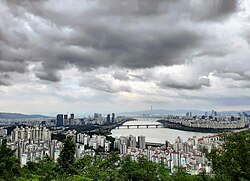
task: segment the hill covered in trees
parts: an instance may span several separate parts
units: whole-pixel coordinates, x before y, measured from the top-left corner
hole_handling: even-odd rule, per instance
[[[50,117],[42,115],[34,114],[35,115],[30,115],[18,113],[10,113],[0,112],[0,119],[35,119],[46,118],[50,118]]]
[[[163,164],[157,164],[147,160],[146,158],[141,158],[136,162],[131,160],[129,156],[122,159],[115,153],[112,154],[106,157],[96,156],[94,157],[86,156],[76,161],[74,157],[75,149],[75,142],[73,142],[71,138],[66,138],[64,141],[64,146],[57,162],[55,162],[48,156],[36,163],[30,162],[25,166],[21,168],[18,161],[14,155],[14,151],[7,147],[6,141],[3,142],[0,148],[0,180],[16,180],[20,181],[29,180],[53,180],[57,181],[61,180],[90,181],[153,181],[218,181],[243,181],[250,180],[250,134],[249,130],[244,132],[224,135],[225,143],[219,150],[214,150],[206,156],[210,159],[214,173],[207,175],[205,173],[195,176],[186,174],[184,168],[177,168],[175,172],[171,174],[164,166]]]

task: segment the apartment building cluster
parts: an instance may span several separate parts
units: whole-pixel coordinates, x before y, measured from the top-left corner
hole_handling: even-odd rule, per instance
[[[199,128],[203,128],[220,129],[239,129],[244,128],[246,127],[246,123],[243,121],[242,120],[238,121],[209,121],[199,120],[195,120],[191,119],[193,120],[185,120],[181,121],[182,125],[190,127]]]
[[[88,147],[93,149],[96,150],[100,148],[101,148],[105,151],[103,152],[108,152],[110,151],[111,143],[110,141],[106,140],[106,137],[101,135],[93,135],[91,136],[86,134],[78,133],[80,134],[76,134],[75,138],[76,142],[87,146]]]
[[[16,127],[11,133],[9,141],[7,144],[12,150],[16,150],[16,154],[17,158],[19,158],[21,165],[26,165],[26,163],[30,161],[32,162],[36,162],[44,158],[45,155],[51,156],[55,161],[58,157],[62,148],[62,143],[57,141],[58,140],[51,140],[51,131],[45,127],[43,126],[28,126],[24,127],[22,126],[20,127]]]
[[[170,143],[166,141],[164,146],[160,146],[154,147],[150,146],[146,147],[146,136],[141,136],[135,137],[131,135],[127,137],[123,136],[115,138],[114,144],[112,146],[110,141],[105,136],[99,135],[90,135],[78,133],[74,130],[66,132],[66,136],[71,136],[76,143],[76,148],[75,155],[76,159],[79,159],[86,155],[94,156],[98,152],[107,153],[111,150],[111,146],[119,150],[121,158],[128,155],[135,161],[140,157],[145,157],[156,163],[164,163],[165,167],[170,169],[173,173],[175,168],[181,166],[186,168],[187,172],[193,172],[198,173],[202,171],[210,172],[209,163],[202,150],[207,149],[209,153],[214,148],[218,148],[223,142],[222,138],[218,135],[208,136],[200,138],[193,137],[184,142],[180,137],[177,137],[174,143]],[[16,150],[16,155],[19,159],[22,166],[27,164],[28,161],[36,162],[42,159],[47,155],[51,157],[56,161],[60,154],[63,147],[63,143],[56,140],[51,140],[51,131],[43,126],[25,126],[27,127],[19,126],[21,127],[16,127],[8,138],[8,145],[12,150]],[[7,134],[7,130],[0,127],[0,139],[6,138]]]
[[[135,148],[136,147],[143,149],[147,148],[146,147],[145,136],[138,136],[138,142],[136,139],[136,137],[135,137],[131,135],[127,137],[123,136],[122,135],[119,139],[117,136],[114,142],[114,148],[118,149],[121,155],[122,154],[126,154],[129,147]]]
[[[19,127],[16,127],[11,133],[11,140],[12,142],[16,142],[21,140],[22,141],[32,140],[37,141],[46,141],[51,139],[51,132],[44,126],[34,126],[32,127],[28,126],[24,127],[23,126]]]
[[[210,168],[207,159],[203,153],[199,151],[190,152],[178,151],[180,152],[175,151],[173,147],[168,147],[167,149],[163,149],[159,147],[153,147],[149,146],[147,149],[135,148],[128,148],[127,153],[127,155],[129,155],[133,161],[137,161],[139,157],[144,157],[151,161],[155,163],[162,163],[164,164],[166,168],[170,169],[172,173],[175,171],[176,167],[184,167],[188,173],[192,173],[196,172],[197,174],[200,172],[206,171],[208,173],[210,172]]]
[[[0,144],[1,140],[7,138],[8,140],[7,144],[12,150],[16,150],[15,154],[19,159],[22,166],[27,164],[27,162],[37,162],[42,159],[47,155],[56,161],[57,161],[63,147],[63,143],[59,141],[55,140],[51,140],[51,131],[43,126],[21,126],[15,128],[11,133],[11,135],[7,137],[7,130],[0,127]],[[66,132],[66,136],[72,136],[74,141],[76,141],[76,148],[75,155],[76,159],[80,159],[82,157],[86,155],[94,156],[97,149],[101,148],[105,153],[110,151],[111,142],[107,140],[105,136],[95,135],[90,136],[86,134],[80,134],[82,133],[77,134],[75,130],[70,131]]]
[[[198,128],[219,129],[239,129],[244,128],[250,125],[250,116],[246,114],[240,114],[242,113],[236,114],[231,114],[227,115],[223,114],[218,114],[216,111],[212,110],[211,114],[209,114],[206,111],[204,115],[197,116],[199,115],[192,116],[192,112],[187,112],[186,116],[171,116],[171,115],[164,118],[166,120],[170,122],[180,124],[187,127]]]
[[[138,136],[138,142],[136,142],[136,138],[131,135],[127,137],[122,136],[116,139],[114,143],[114,147],[119,149],[121,158],[129,154],[132,160],[136,161],[140,157],[145,157],[153,162],[158,163],[162,163],[174,173],[175,168],[180,166],[185,167],[188,173],[197,174],[204,171],[210,172],[209,162],[205,156],[204,152],[202,151],[205,147],[209,152],[214,148],[218,148],[223,141],[218,135],[213,136],[209,136],[201,138],[194,137],[190,138],[185,142],[179,137],[176,138],[175,143],[171,144],[167,140],[164,146],[160,147],[151,147],[153,146],[146,147],[145,142],[145,136]]]

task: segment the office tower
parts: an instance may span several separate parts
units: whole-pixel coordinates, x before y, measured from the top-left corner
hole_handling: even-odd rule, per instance
[[[68,114],[64,115],[64,120],[67,120],[68,119],[68,115],[66,115]]]
[[[57,115],[57,119],[56,126],[59,127],[60,127],[64,125],[63,122],[63,114],[59,114]]]
[[[145,149],[146,148],[145,137],[146,136],[138,136],[138,147],[142,149]]]
[[[112,113],[112,119],[111,117],[112,123],[115,123],[115,115],[116,114]]]
[[[74,119],[74,114],[72,114],[74,113],[70,114],[70,119]]]
[[[68,114],[64,115],[64,125],[68,125],[68,115],[66,115]]]
[[[108,114],[107,117],[107,124],[110,124],[110,120],[111,122],[110,118],[110,114]]]
[[[94,119],[98,119],[99,115],[98,113],[94,113]]]
[[[74,114],[72,114],[74,113],[70,114],[69,125],[74,125],[75,123]]]

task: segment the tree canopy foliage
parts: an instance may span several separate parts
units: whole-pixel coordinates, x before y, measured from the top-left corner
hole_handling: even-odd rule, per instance
[[[11,149],[7,147],[7,140],[4,139],[2,142],[2,144],[0,147],[0,173],[1,177],[0,178],[7,181],[10,180],[10,181],[15,179],[15,178],[19,176],[20,172],[20,166],[19,162],[14,153],[15,153],[15,150],[11,150]]]
[[[63,148],[61,152],[57,161],[59,166],[63,172],[63,173],[70,174],[75,174],[74,164],[75,162],[75,156],[74,158],[76,148],[76,144],[73,140],[72,142],[72,137],[68,137],[62,142],[64,143]]]
[[[224,136],[224,140],[225,142],[220,149],[212,150],[212,151],[208,156],[208,157],[211,161],[213,170],[215,174],[215,178],[222,181],[224,180],[241,181],[246,180],[250,180],[250,131],[244,131],[244,132],[229,134],[225,134]]]

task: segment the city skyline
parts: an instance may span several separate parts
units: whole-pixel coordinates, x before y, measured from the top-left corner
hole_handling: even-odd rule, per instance
[[[4,0],[0,2],[0,7],[3,17],[0,22],[0,112],[19,112],[29,114],[40,114],[55,115],[59,113],[73,112],[77,114],[94,112],[107,113],[132,112],[130,111],[150,110],[151,104],[155,110],[173,110],[178,109],[195,110],[216,110],[221,111],[236,110],[250,110],[250,32],[250,3],[246,0],[239,1],[235,0],[187,1],[158,0],[154,1],[146,0],[129,0],[120,2],[115,0],[87,0],[83,1],[69,0],[59,2],[55,0],[37,1],[20,0],[20,1]]]

